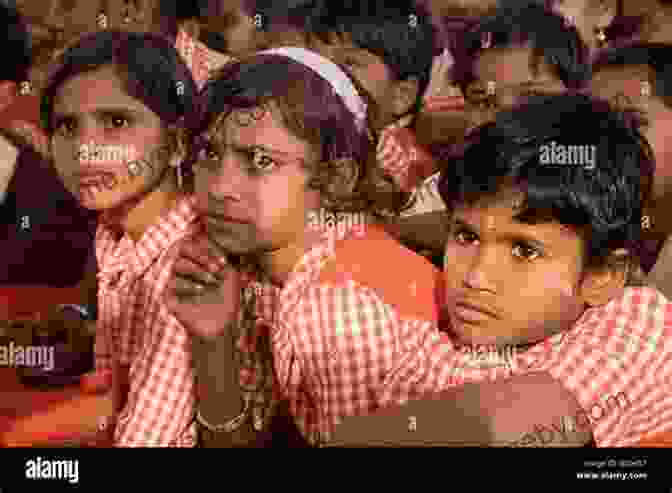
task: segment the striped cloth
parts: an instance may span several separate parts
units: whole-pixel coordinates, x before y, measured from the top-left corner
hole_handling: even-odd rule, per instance
[[[431,334],[408,354],[401,364],[390,373],[378,400],[381,405],[399,404],[467,382],[477,382],[545,370],[575,395],[585,414],[575,419],[589,421],[597,447],[631,446],[647,438],[672,429],[672,304],[657,290],[645,287],[630,287],[623,290],[622,296],[603,306],[588,309],[569,331],[556,335],[520,354],[515,354],[501,364],[475,364],[473,355],[456,350],[446,335]]]

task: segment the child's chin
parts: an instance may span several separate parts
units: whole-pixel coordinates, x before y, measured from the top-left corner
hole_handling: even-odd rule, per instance
[[[441,330],[449,334],[453,343],[459,346],[495,346],[501,343],[502,338],[488,334],[483,334],[474,328],[483,330],[483,327],[470,327],[469,324],[460,322],[459,321],[453,322],[449,320],[448,323],[441,326]]]

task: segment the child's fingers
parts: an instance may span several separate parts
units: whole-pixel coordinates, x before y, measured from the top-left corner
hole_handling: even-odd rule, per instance
[[[229,265],[227,258],[216,251],[205,236],[199,235],[200,236],[191,238],[185,241],[181,249],[180,256],[185,257],[194,263],[201,266],[206,270],[213,274],[219,271],[223,268]]]
[[[200,263],[198,263],[188,257],[181,257],[175,262],[174,269],[174,276],[181,278],[190,280],[196,283],[206,285],[218,285],[218,278],[208,269]]]
[[[205,292],[205,285],[197,282],[192,279],[178,276],[174,276],[169,283],[166,290],[167,298],[167,303],[169,308],[177,304],[192,302],[194,298],[201,295]]]

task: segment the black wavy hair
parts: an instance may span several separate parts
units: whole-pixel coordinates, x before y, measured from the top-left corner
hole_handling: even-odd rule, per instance
[[[529,42],[533,50],[542,54],[545,61],[552,67],[568,89],[581,89],[590,79],[589,51],[575,27],[566,23],[563,17],[544,6],[531,3],[520,7],[499,7],[494,15],[484,18],[471,30],[464,35],[464,43],[465,56],[460,59],[461,66],[454,71],[456,82],[464,89],[478,77],[475,71],[475,63],[484,49],[482,41],[486,34],[490,39],[490,48],[505,48],[522,45]]]
[[[494,121],[478,128],[461,155],[444,163],[439,181],[439,192],[449,211],[462,204],[473,204],[483,197],[495,195],[509,182],[522,187],[526,195],[525,202],[515,219],[528,224],[555,221],[575,228],[586,241],[586,266],[603,266],[610,258],[610,252],[625,247],[635,259],[639,251],[643,202],[649,198],[650,182],[642,179],[643,169],[652,169],[653,154],[644,137],[629,123],[622,113],[611,110],[607,102],[579,94],[530,96],[524,103],[513,109],[499,112]],[[594,168],[575,165],[549,165],[540,160],[540,150],[553,143],[560,145],[582,145],[595,146]]]
[[[18,83],[29,80],[29,70],[32,63],[31,40],[27,25],[16,9],[3,3],[0,3],[0,24],[4,28],[0,31],[3,32],[2,40],[1,44],[3,48],[5,61],[0,67],[0,81],[12,81]]]
[[[597,73],[601,69],[609,67],[644,66],[648,66],[654,76],[652,87],[652,94],[662,100],[668,108],[672,108],[672,44],[664,43],[637,43],[631,45],[608,50],[599,55],[593,65],[593,72]]]

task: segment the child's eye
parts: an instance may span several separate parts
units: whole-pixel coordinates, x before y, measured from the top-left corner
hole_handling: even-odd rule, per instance
[[[453,234],[454,239],[460,244],[469,244],[474,242],[477,240],[477,236],[472,232],[468,230],[464,229],[456,229]]]
[[[54,132],[59,135],[66,136],[71,136],[74,134],[76,127],[76,123],[74,119],[70,118],[64,118],[56,121],[54,125]]]
[[[271,171],[278,164],[276,161],[263,151],[258,149],[254,149],[250,154],[253,170],[263,172]]]
[[[108,117],[107,121],[114,129],[126,128],[130,126],[130,120],[126,117],[119,115],[113,115]]]
[[[198,151],[198,161],[219,161],[220,157],[218,153],[210,145],[206,145],[206,146]]]
[[[513,256],[530,261],[540,257],[541,253],[536,247],[523,243],[516,243],[513,248]]]

